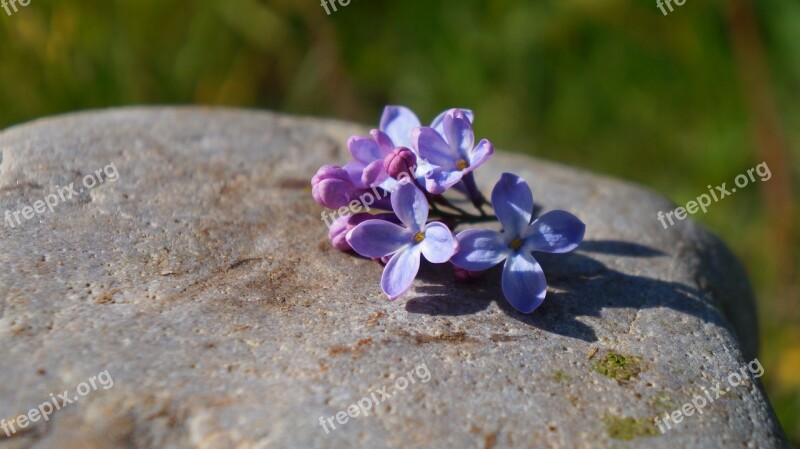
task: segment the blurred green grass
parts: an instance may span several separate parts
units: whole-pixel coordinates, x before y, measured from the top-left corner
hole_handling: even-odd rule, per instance
[[[316,2],[238,0],[185,2],[145,0],[136,1],[64,0],[50,3],[35,1],[10,17],[0,13],[0,128],[66,111],[133,104],[215,104],[276,109],[295,113],[333,116],[375,124],[384,103],[407,104],[427,119],[447,106],[474,108],[478,135],[491,138],[497,147],[537,155],[646,184],[683,204],[707,190],[705,186],[721,184],[761,162],[753,144],[753,117],[740,79],[724,1],[688,2],[664,18],[653,2],[622,0],[573,0],[529,2],[523,0],[374,2],[355,0],[328,17]],[[759,300],[765,385],[792,443],[800,447],[800,318],[797,306],[799,251],[770,241],[774,228],[764,205],[765,191],[760,181],[711,206],[708,213],[694,216],[726,240],[749,269]],[[754,5],[769,69],[767,81],[774,93],[784,136],[792,153],[780,162],[788,168],[796,199],[800,156],[800,3],[792,0],[770,0]],[[777,274],[788,260],[795,265],[788,277]],[[796,243],[800,236],[796,226],[791,229]]]

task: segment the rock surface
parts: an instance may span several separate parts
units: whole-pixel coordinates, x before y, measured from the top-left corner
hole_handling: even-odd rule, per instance
[[[0,134],[0,212],[21,210],[70,183],[81,188],[84,177],[113,163],[120,174],[59,203],[12,228],[7,220],[0,228],[0,346],[0,417],[10,421],[67,389],[73,396],[81,383],[107,369],[114,387],[94,391],[7,438],[0,430],[0,448],[391,448],[786,447],[785,439],[758,381],[750,378],[662,435],[651,421],[682,406],[719,381],[724,389],[729,375],[754,357],[757,334],[752,294],[742,269],[721,242],[689,220],[665,231],[654,216],[674,206],[640,187],[535,159],[500,153],[478,175],[485,193],[504,170],[528,179],[541,210],[569,209],[587,223],[586,242],[575,254],[540,258],[551,287],[544,305],[530,317],[513,312],[502,298],[496,270],[472,285],[457,284],[447,266],[429,266],[406,298],[389,303],[378,290],[381,266],[331,249],[307,181],[320,164],[345,162],[347,135],[364,129],[350,124],[245,111],[214,109],[136,108],[67,115],[19,126]],[[326,433],[320,421],[373,394],[380,403],[367,412]],[[394,389],[401,377],[417,379],[402,391]],[[386,398],[377,392],[384,386],[396,395]]]

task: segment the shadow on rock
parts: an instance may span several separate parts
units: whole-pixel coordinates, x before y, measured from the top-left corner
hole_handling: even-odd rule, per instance
[[[544,302],[534,313],[527,315],[520,313],[511,307],[503,296],[501,285],[502,264],[487,271],[484,278],[468,283],[458,282],[453,277],[450,264],[429,265],[420,271],[419,279],[436,285],[416,288],[424,294],[406,302],[407,312],[444,316],[457,316],[475,313],[486,309],[493,300],[497,302],[500,309],[511,317],[541,330],[589,342],[597,341],[596,330],[576,317],[600,317],[603,309],[620,308],[638,309],[664,307],[701,318],[704,322],[723,325],[720,315],[699,293],[697,289],[682,284],[626,274],[612,269],[583,253],[591,252],[632,257],[658,257],[664,253],[635,243],[608,241],[586,241],[576,253],[562,254],[534,253],[543,268],[548,282],[548,293]]]

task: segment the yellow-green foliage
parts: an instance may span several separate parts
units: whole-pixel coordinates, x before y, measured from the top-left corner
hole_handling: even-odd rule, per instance
[[[612,415],[607,415],[604,419],[606,426],[606,431],[609,437],[616,439],[624,440],[628,441],[638,437],[650,437],[659,435],[659,431],[653,422],[648,418],[620,417]]]
[[[594,362],[593,369],[597,372],[605,376],[616,380],[620,382],[627,382],[632,380],[637,377],[640,372],[646,370],[647,366],[643,363],[641,358],[636,356],[619,354],[620,353],[608,352],[600,361]]]

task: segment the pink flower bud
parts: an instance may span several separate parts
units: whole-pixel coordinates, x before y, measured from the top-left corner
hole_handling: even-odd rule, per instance
[[[404,147],[396,147],[393,151],[384,158],[383,165],[387,173],[393,178],[398,179],[403,172],[410,175],[413,179],[417,161],[414,152],[408,148]]]
[[[468,282],[480,279],[484,276],[485,271],[471,271],[463,269],[457,266],[453,265],[454,271],[454,276],[457,281],[464,282]]]

